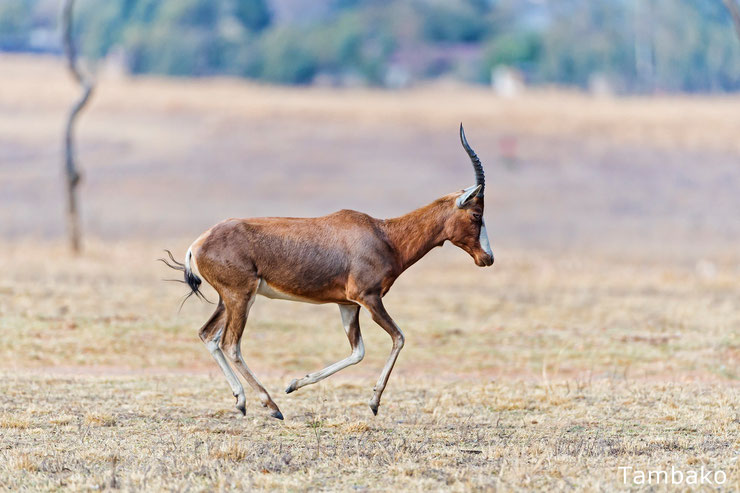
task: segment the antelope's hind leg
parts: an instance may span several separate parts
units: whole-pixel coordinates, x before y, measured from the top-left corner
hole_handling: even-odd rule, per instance
[[[199,335],[214,358],[224,374],[233,394],[237,398],[236,408],[244,414],[246,414],[245,403],[245,394],[243,386],[227,362],[220,346],[226,323],[226,315],[224,303],[220,299],[218,305],[213,314],[200,330]]]
[[[359,305],[354,304],[350,305],[340,305],[339,306],[343,325],[351,346],[352,352],[349,356],[319,371],[309,374],[302,378],[292,380],[285,392],[290,393],[304,386],[313,384],[349,366],[356,364],[362,360],[365,352],[359,324]]]
[[[271,410],[271,416],[283,420],[283,415],[267,391],[248,367],[243,359],[240,348],[242,335],[247,321],[249,311],[256,297],[257,281],[252,288],[245,295],[232,298],[226,301],[226,328],[222,342],[222,347],[225,354],[231,361],[247,382],[258,394],[263,406]]]

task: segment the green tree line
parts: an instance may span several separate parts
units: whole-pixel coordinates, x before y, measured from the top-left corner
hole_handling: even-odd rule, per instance
[[[731,19],[721,0],[563,0],[544,2],[501,0],[323,0],[287,3],[298,11],[291,19],[280,18],[275,0],[78,0],[75,30],[85,56],[97,61],[116,49],[123,53],[131,73],[191,76],[232,75],[285,84],[309,84],[321,78],[339,84],[383,85],[391,83],[391,74],[401,73],[409,81],[446,76],[469,82],[489,83],[492,69],[502,64],[520,70],[529,83],[585,86],[597,75],[608,80],[620,91],[733,91],[740,88],[740,44],[733,30]],[[56,1],[48,0],[0,0],[0,50],[32,51],[39,31],[54,25]]]

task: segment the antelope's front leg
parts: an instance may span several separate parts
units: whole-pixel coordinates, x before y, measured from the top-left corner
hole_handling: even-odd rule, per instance
[[[312,384],[317,382],[347,367],[358,363],[363,359],[365,352],[359,324],[359,311],[360,307],[355,304],[350,305],[339,305],[343,325],[351,346],[352,352],[348,357],[333,364],[319,371],[309,374],[302,378],[292,380],[285,392],[290,393],[304,386]]]
[[[369,404],[374,415],[377,415],[378,409],[382,394],[387,384],[391,372],[399,354],[404,345],[404,337],[402,332],[389,315],[385,309],[379,296],[374,296],[361,301],[362,305],[371,313],[373,320],[385,330],[392,337],[393,345],[389,357],[383,369],[374,389],[374,394]]]

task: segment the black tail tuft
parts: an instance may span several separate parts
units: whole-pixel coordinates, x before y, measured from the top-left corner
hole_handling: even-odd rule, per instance
[[[190,271],[185,271],[185,281],[189,286],[194,293],[199,296],[203,296],[199,289],[200,285],[201,285],[202,281],[197,275]]]
[[[163,258],[157,259],[172,269],[184,272],[184,281],[177,281],[186,283],[192,291],[186,295],[180,307],[181,307],[188,298],[194,294],[199,298],[208,303],[214,304],[206,298],[200,290],[200,285],[202,284],[202,280],[195,274],[192,271],[188,264],[190,259],[186,257],[186,263],[182,263],[176,260],[169,250],[164,250],[169,257],[169,261]]]

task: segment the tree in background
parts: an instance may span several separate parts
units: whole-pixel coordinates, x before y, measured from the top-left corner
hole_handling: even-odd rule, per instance
[[[653,31],[656,89],[667,91],[702,91],[735,90],[740,89],[740,48],[734,38],[732,22],[720,0],[697,2],[677,2],[673,0],[654,0],[654,18],[659,19]]]
[[[572,0],[544,1],[526,0],[314,0],[307,2],[281,0],[80,0],[75,30],[82,51],[89,60],[99,60],[116,48],[131,72],[192,76],[226,74],[286,84],[324,83],[382,85],[393,79],[389,74],[406,73],[410,81],[446,76],[488,84],[492,68],[503,64],[520,70],[528,83],[587,86],[592,79],[607,80],[617,91],[634,92],[671,91],[740,91],[740,45],[733,37],[731,19],[722,0]],[[33,44],[53,0],[0,0],[0,50],[44,50]]]
[[[81,240],[81,231],[77,195],[77,189],[81,179],[76,163],[74,136],[74,129],[77,118],[88,102],[94,89],[94,83],[80,69],[72,36],[73,30],[73,18],[74,0],[64,0],[62,11],[62,27],[63,43],[68,69],[72,76],[82,88],[82,94],[71,108],[66,124],[64,137],[65,145],[65,170],[67,197],[67,214],[68,234],[71,247],[74,253],[79,253],[82,247]]]
[[[723,1],[730,13],[733,20],[733,24],[736,32],[737,37],[740,39],[740,7],[735,0],[723,0]]]
[[[526,23],[520,11],[510,12],[507,27],[498,26],[486,42],[481,73],[484,78],[496,64],[505,64],[521,69],[531,83],[550,83],[586,87],[593,75],[605,76],[619,90],[628,92],[677,91],[691,92],[740,90],[740,48],[733,38],[730,20],[720,0],[693,2],[689,0],[616,0],[608,2],[593,2],[586,0],[561,0],[551,3],[542,22],[533,26]]]
[[[28,33],[31,26],[31,14],[32,10],[31,5],[23,0],[3,0],[0,4],[0,32],[2,35],[0,38],[0,49],[14,51],[23,49],[26,46]]]
[[[305,33],[301,30],[290,28],[280,28],[269,31],[261,40],[261,60],[259,68],[260,78],[271,82],[301,84],[306,84],[311,82],[317,70],[317,64],[315,54],[305,45]]]
[[[542,80],[563,84],[567,81],[585,87],[593,74],[603,74],[615,79],[634,80],[633,35],[629,13],[619,2],[593,2],[581,0],[567,0],[558,4],[554,11],[551,25],[542,34],[540,58],[537,63],[537,77]]]
[[[234,15],[246,29],[257,32],[267,28],[271,20],[271,15],[267,5],[264,0],[240,0],[234,4]]]
[[[453,2],[434,0],[418,4],[422,19],[422,33],[425,39],[434,43],[474,43],[482,40],[490,33],[490,23],[486,16],[489,10],[487,2],[472,0]]]

